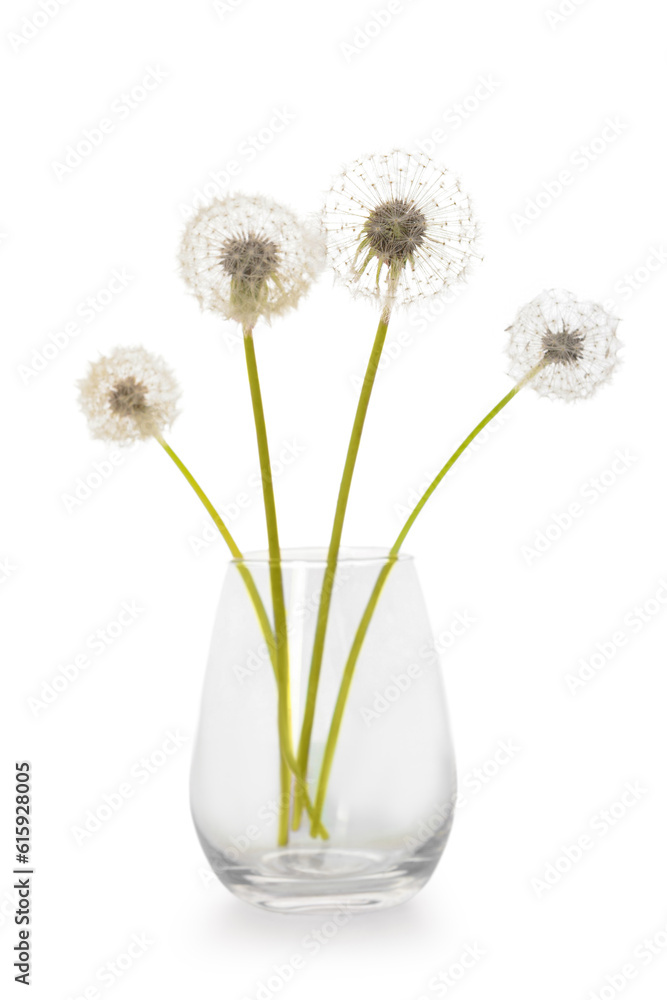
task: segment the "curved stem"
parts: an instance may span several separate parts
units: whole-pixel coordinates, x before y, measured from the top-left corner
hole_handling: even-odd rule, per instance
[[[242,558],[242,553],[218,512],[186,466],[164,439],[161,435],[155,434],[155,438],[172,460],[188,482],[208,512],[228,546],[233,556],[238,559]]]
[[[278,687],[278,725],[281,748],[289,747],[291,743],[291,714],[289,684],[289,660],[287,626],[281,564],[281,557],[276,509],[267,432],[252,332],[252,328],[244,327],[243,332],[244,346],[257,440],[266,522],[269,553],[269,569],[272,599],[277,659]],[[290,769],[283,753],[281,757],[281,797],[279,819],[278,843],[282,846],[288,843],[291,788]]]
[[[330,775],[343,717],[354,674],[355,667],[372,618],[380,598],[384,584],[396,560],[395,556],[390,558],[381,570],[358,627],[345,667],[338,694],[326,743],[315,799],[312,823],[314,828],[320,823]]]
[[[482,419],[451,456],[430,484],[408,517],[390,551],[390,556],[398,553],[406,537],[424,506],[435,491],[444,477],[469,446],[481,432],[537,373],[542,367],[541,363],[510,390],[496,406]]]
[[[275,639],[271,623],[251,573],[242,562],[242,553],[218,512],[187,467],[164,439],[159,435],[155,435],[156,440],[160,444],[190,485],[213,520],[236,560],[237,567],[247,590],[258,619],[263,637],[267,645],[274,674],[278,682],[278,664]],[[299,776],[296,759],[288,745],[282,752],[288,766],[295,776],[299,788],[304,784]],[[312,803],[305,788],[303,792],[306,808],[311,819],[314,815]],[[325,840],[329,835],[322,824],[318,824],[318,832]]]
[[[235,559],[242,560],[242,553],[229,530],[210,500],[186,466],[164,439],[159,435],[155,435],[156,439],[178,468],[199,498],[220,532]],[[237,564],[242,578],[245,584],[259,621],[263,636],[268,645],[270,656],[274,639],[271,624],[252,576],[247,568],[241,564]],[[277,679],[277,668],[274,656],[271,656],[273,668]]]
[[[430,484],[407,519],[389,552],[388,559],[379,574],[357,630],[344,670],[325,748],[314,804],[313,829],[320,823],[330,775],[345,708],[356,666],[370,623],[388,576],[396,562],[403,542],[421,511],[447,473],[479,434],[517,394],[543,367],[542,362],[529,372],[476,426],[451,456]]]
[[[314,718],[332,596],[346,510],[362,434],[372,391],[386,336],[390,315],[389,305],[384,307],[378,327],[361,389],[339,490],[319,605],[305,705],[297,758],[300,773],[307,786],[307,773]],[[297,791],[293,817],[293,829],[299,829],[303,805],[302,795]]]

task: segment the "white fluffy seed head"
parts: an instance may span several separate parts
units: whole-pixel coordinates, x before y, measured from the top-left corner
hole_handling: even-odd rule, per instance
[[[141,347],[125,348],[117,347],[109,354],[90,364],[87,376],[78,383],[80,391],[79,402],[94,438],[120,443],[126,443],[162,434],[171,424],[178,414],[177,403],[180,396],[180,388],[171,370],[161,357],[150,353]]]
[[[433,162],[424,154],[396,150],[388,154],[373,155],[359,159],[349,166],[334,183],[325,201],[323,225],[327,235],[329,258],[336,275],[351,291],[390,304],[407,305],[419,299],[436,295],[464,278],[472,262],[480,258],[475,249],[479,232],[470,201],[451,172]]]
[[[517,381],[525,377],[538,365],[543,366],[529,382],[540,395],[570,401],[590,397],[601,385],[610,380],[618,361],[617,353],[621,345],[615,334],[620,320],[605,311],[601,305],[588,301],[580,301],[570,292],[557,288],[544,291],[520,310],[514,322],[508,329],[510,336],[508,351],[511,362],[509,374]]]
[[[203,308],[217,312],[248,327],[253,327],[260,316],[268,320],[295,307],[321,270],[324,262],[324,247],[322,235],[316,228],[302,222],[288,209],[263,196],[234,195],[211,203],[199,211],[187,226],[182,238],[179,259],[183,278]]]

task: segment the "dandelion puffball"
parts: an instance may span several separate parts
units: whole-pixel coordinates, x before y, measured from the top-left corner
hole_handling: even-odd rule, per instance
[[[87,376],[79,382],[81,408],[87,419],[92,437],[119,443],[126,443],[159,435],[170,426],[178,413],[177,402],[180,396],[180,389],[172,372],[161,357],[150,353],[141,347],[119,348],[91,363]]]
[[[508,329],[510,336],[508,351],[511,362],[510,375],[517,381],[525,377],[537,366],[541,366],[539,371],[530,379],[530,383],[540,395],[568,400],[590,397],[599,387],[610,379],[617,364],[617,352],[621,345],[615,334],[619,320],[605,311],[601,305],[588,301],[579,301],[570,291],[551,289],[544,291],[520,310],[514,322]]]
[[[319,233],[299,220],[290,210],[265,197],[237,195],[213,202],[199,211],[187,227],[182,238],[179,259],[183,278],[203,308],[215,311],[252,329],[260,315],[268,320],[295,307],[322,268],[324,255],[323,242]]]
[[[385,155],[374,155],[355,161],[335,182],[326,199],[323,220],[331,263],[336,274],[352,291],[392,303],[405,304],[438,294],[464,278],[471,263],[478,256],[475,251],[478,230],[469,199],[454,176],[422,153],[409,153],[397,150]]]

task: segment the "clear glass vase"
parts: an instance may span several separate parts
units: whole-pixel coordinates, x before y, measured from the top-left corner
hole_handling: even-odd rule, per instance
[[[276,646],[267,640],[267,622],[273,622],[270,564],[264,553],[229,563],[213,633],[191,775],[191,803],[196,830],[211,867],[226,887],[241,899],[270,910],[296,913],[392,906],[411,897],[426,883],[438,862],[450,832],[456,793],[455,764],[442,680],[426,610],[412,557],[402,556],[390,562],[381,550],[342,550],[336,568],[308,756],[307,783],[285,764],[288,751],[296,759],[306,701],[320,597],[325,576],[326,554],[323,550],[285,550],[281,567],[286,612],[290,683],[282,688],[290,719],[279,736],[279,674],[276,670]],[[378,600],[355,664],[350,668],[350,654],[363,614],[373,593]],[[349,682],[336,739],[332,737],[332,722],[345,676]],[[297,830],[295,796],[307,788],[309,812],[303,809]],[[318,793],[322,804],[320,827],[312,826]],[[328,778],[322,798],[323,761],[328,758]],[[263,629],[257,605],[267,613]]]

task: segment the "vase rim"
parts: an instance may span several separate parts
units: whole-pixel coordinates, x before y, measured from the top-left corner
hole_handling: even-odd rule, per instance
[[[373,564],[382,565],[387,563],[389,555],[389,550],[381,547],[363,547],[342,547],[339,552],[337,563],[346,565],[355,564]],[[293,566],[298,565],[320,566],[325,567],[327,562],[327,547],[315,547],[284,548],[281,552],[281,564]],[[241,565],[256,564],[268,565],[270,561],[268,551],[264,550],[246,552],[242,558],[233,559],[232,563]],[[397,562],[413,561],[413,555],[401,553],[396,558]]]

